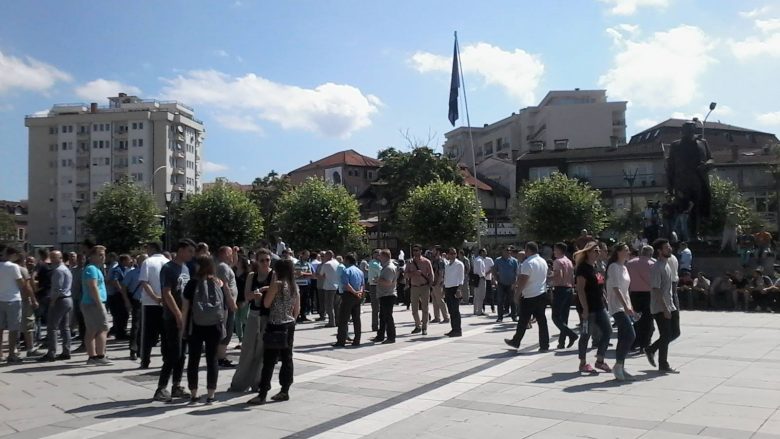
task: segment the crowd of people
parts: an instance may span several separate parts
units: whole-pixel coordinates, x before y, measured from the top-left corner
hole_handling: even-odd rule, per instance
[[[398,335],[393,315],[399,303],[412,313],[414,325],[409,336],[427,337],[430,324],[449,324],[448,337],[462,337],[462,305],[472,306],[471,317],[489,316],[501,324],[507,316],[517,324],[514,336],[504,343],[518,350],[528,329],[538,325],[539,352],[550,351],[546,307],[551,306],[551,321],[559,330],[556,349],[578,348],[579,371],[585,374],[613,373],[617,380],[633,380],[624,363],[629,355],[642,355],[663,373],[677,373],[668,362],[669,344],[680,336],[680,308],[715,305],[721,298],[732,305],[777,310],[780,285],[758,266],[750,278],[738,271],[710,282],[702,272],[692,277],[693,255],[684,242],[674,251],[668,239],[660,238],[637,249],[619,242],[611,248],[584,232],[575,241],[547,246],[528,241],[521,249],[506,245],[494,260],[484,248],[470,255],[464,249],[412,246],[409,260],[401,252],[395,259],[389,249],[376,249],[362,260],[352,253],[341,256],[329,250],[294,252],[279,238],[274,248],[269,242],[252,251],[223,245],[212,255],[208,245],[182,238],[168,254],[157,241],[148,243],[143,253],[118,255],[87,241],[80,252],[39,249],[36,258],[11,247],[3,248],[0,266],[0,341],[7,330],[7,363],[21,363],[21,350],[40,363],[71,359],[73,353],[87,353],[87,365],[104,366],[113,364],[107,353],[107,340],[126,341],[130,360],[139,362],[139,369],[149,369],[153,350],[158,345],[163,359],[154,401],[188,400],[198,403],[198,369],[203,356],[206,364],[206,404],[214,401],[220,368],[236,368],[228,390],[235,392],[257,392],[250,404],[266,403],[275,366],[280,362],[279,391],[272,400],[288,401],[294,373],[293,356],[295,325],[314,321],[337,331],[333,348],[360,347],[362,340],[362,304],[370,302],[371,343],[394,344]],[[618,333],[614,365],[610,366],[605,359],[614,327]],[[238,338],[239,360],[237,365],[226,356],[233,336]],[[577,325],[568,323],[572,305],[577,311]],[[596,348],[593,365],[586,360],[589,347]],[[80,348],[70,349],[74,337],[82,342]],[[660,336],[652,340],[656,326]]]

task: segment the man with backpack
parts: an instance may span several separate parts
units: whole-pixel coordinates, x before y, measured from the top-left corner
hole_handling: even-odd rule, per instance
[[[174,398],[189,398],[190,396],[181,385],[186,353],[185,346],[182,341],[182,337],[185,325],[181,309],[183,291],[190,278],[190,273],[186,263],[191,261],[195,252],[195,243],[189,239],[182,239],[177,246],[175,258],[164,265],[160,273],[160,281],[162,293],[163,311],[163,331],[161,347],[163,363],[158,383],[158,387],[153,397],[155,401],[169,402]],[[171,393],[167,391],[168,382],[172,379],[173,383]]]

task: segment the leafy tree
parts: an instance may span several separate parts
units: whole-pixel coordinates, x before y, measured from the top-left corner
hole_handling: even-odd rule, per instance
[[[711,209],[709,218],[702,219],[701,226],[701,233],[705,236],[720,236],[726,224],[739,224],[745,232],[756,232],[764,227],[763,221],[742,196],[737,187],[733,182],[718,177],[710,174],[711,199]]]
[[[163,230],[154,201],[150,192],[128,180],[123,178],[103,189],[86,218],[85,224],[97,243],[104,245],[111,251],[118,252],[127,252],[146,241],[159,239]]]
[[[292,185],[288,178],[284,177],[279,178],[279,174],[272,170],[268,175],[262,178],[258,177],[253,181],[252,188],[247,195],[258,207],[264,220],[267,234],[275,233],[279,230],[275,220],[278,201],[282,194],[292,189]]]
[[[410,194],[416,188],[435,181],[450,182],[463,185],[463,178],[455,162],[426,146],[413,147],[409,152],[403,152],[394,148],[388,148],[379,152],[378,159],[384,163],[378,171],[379,194],[388,201],[387,208],[391,212],[389,220],[391,224],[395,223],[398,207]]]
[[[602,203],[600,191],[592,188],[587,184],[558,173],[555,173],[548,178],[524,184],[518,193],[513,208],[513,221],[522,237],[547,242],[553,242],[563,239],[574,239],[583,228],[595,235],[607,228],[609,217],[607,211]]]
[[[286,243],[296,250],[308,249],[331,249],[338,252],[362,250],[365,232],[359,222],[360,218],[358,201],[342,185],[331,185],[320,179],[310,178],[303,183],[282,194],[277,204],[276,221],[278,228]]]
[[[624,242],[631,242],[640,235],[643,229],[644,217],[641,211],[634,209],[629,209],[621,212],[617,212],[610,215],[609,224],[609,228],[617,232],[618,240]]]
[[[261,238],[264,226],[262,217],[259,209],[250,199],[247,195],[223,182],[217,181],[212,187],[200,194],[193,195],[186,199],[181,207],[181,223],[186,234],[193,240],[206,242],[212,249],[224,245],[239,246],[252,245]]]
[[[0,242],[12,242],[16,240],[17,232],[15,222],[13,216],[8,213],[4,211],[0,211]]]
[[[465,240],[474,239],[481,214],[481,210],[472,188],[450,182],[435,181],[428,184],[414,189],[406,200],[400,204],[398,216],[401,233],[407,241],[430,245],[461,246]]]

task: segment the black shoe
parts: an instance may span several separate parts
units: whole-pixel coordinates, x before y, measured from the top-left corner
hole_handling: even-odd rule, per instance
[[[659,368],[659,372],[665,374],[679,374],[679,371],[676,370],[668,366],[664,367]]]
[[[507,345],[515,349],[519,349],[520,345],[520,344],[516,342],[512,339],[506,339],[504,340]]]
[[[70,353],[65,353],[63,352],[55,357],[56,360],[62,360],[60,361],[66,360],[70,360],[71,358],[71,357]]]
[[[386,340],[385,339],[384,337],[375,337],[369,340],[376,343],[380,343]]]
[[[218,364],[220,367],[227,368],[235,368],[236,366],[232,361],[226,358],[218,360]]]
[[[86,346],[83,344],[78,347],[78,348],[71,352],[76,353],[86,353]]]
[[[171,394],[171,398],[190,398],[191,394],[185,390],[182,386],[174,386],[172,389]]]
[[[138,357],[137,358],[137,354],[133,351],[131,351],[129,359],[132,361],[136,361]]]
[[[539,348],[538,352],[541,353],[547,353],[549,352],[549,348],[547,347],[543,348]]]
[[[651,366],[656,367],[655,354],[656,353],[652,351],[649,349],[645,349],[645,354]]]
[[[518,318],[516,317],[512,317],[512,321],[515,322],[519,321],[518,320]]]
[[[352,341],[351,344],[352,347],[359,347],[361,344],[362,343],[358,340],[354,341]]]
[[[569,344],[568,342],[567,348],[571,348],[578,339],[580,337],[576,335],[572,336],[574,337],[570,337]]]
[[[140,370],[144,370],[149,369],[149,363],[142,363],[139,367],[138,369]]]
[[[337,342],[330,345],[334,348],[345,348],[346,346],[346,344],[341,342]]]
[[[259,395],[247,401],[247,404],[252,405],[264,405],[266,402],[266,397],[267,397],[265,393],[260,393]]]
[[[395,343],[395,339],[387,339],[383,341],[382,340],[381,344],[393,344]]]
[[[448,337],[460,337],[462,336],[462,332],[458,331],[456,332],[450,332],[448,335]]]
[[[415,327],[411,333],[412,334],[417,334],[423,331],[422,330],[420,327]]]
[[[320,317],[315,320],[315,321],[319,322],[324,321],[328,318],[325,317]]]
[[[41,362],[39,363],[48,362],[52,362],[56,361],[56,359],[54,355],[46,354],[36,359],[36,362]]]
[[[282,391],[271,397],[271,400],[279,402],[285,401],[289,401],[289,394],[286,392]]]
[[[561,350],[565,348],[565,345],[563,344],[558,344],[556,348],[557,350]]]
[[[499,317],[496,321],[496,323],[501,323],[503,322],[503,318]]]

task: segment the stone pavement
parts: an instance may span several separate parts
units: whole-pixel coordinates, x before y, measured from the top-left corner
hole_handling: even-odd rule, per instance
[[[465,316],[462,339],[443,338],[450,325],[433,324],[427,337],[407,335],[413,327],[410,314],[398,306],[395,315],[400,336],[394,345],[372,345],[364,333],[364,346],[354,349],[331,350],[336,331],[314,323],[299,325],[296,332],[295,382],[289,402],[253,407],[244,404],[253,395],[224,393],[233,371],[221,369],[218,402],[209,406],[150,402],[161,360],[155,355],[150,371],[137,371],[137,363],[129,362],[125,345],[110,345],[114,367],[86,367],[83,354],[67,362],[41,364],[33,362],[0,368],[0,438],[86,439],[95,437],[126,438],[230,437],[355,439],[360,438],[562,438],[567,437],[622,438],[690,438],[694,437],[780,439],[780,316],[774,314],[709,312],[682,312],[682,336],[670,348],[670,363],[682,373],[665,377],[653,371],[644,357],[630,357],[626,366],[640,381],[621,385],[610,374],[579,376],[576,348],[542,354],[536,352],[537,330],[529,331],[519,352],[507,350],[502,340],[513,332],[513,323],[495,324],[494,318]],[[363,314],[364,327],[370,327],[368,314]],[[199,382],[205,385],[205,369]]]

